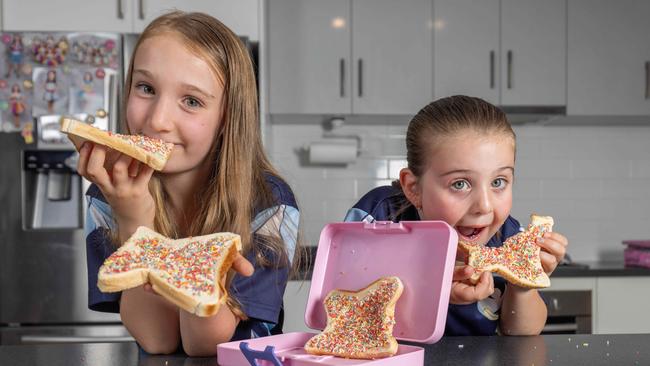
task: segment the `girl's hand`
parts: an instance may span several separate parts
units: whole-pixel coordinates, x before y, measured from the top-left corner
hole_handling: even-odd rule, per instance
[[[85,142],[80,149],[77,169],[79,174],[99,187],[110,206],[119,226],[125,225],[134,229],[141,225],[152,225],[155,213],[155,205],[148,188],[148,183],[153,173],[153,169],[126,155],[102,145],[89,142]]]
[[[492,274],[489,272],[483,272],[475,285],[468,281],[475,271],[471,266],[465,265],[461,266],[456,266],[454,271],[450,297],[450,303],[460,305],[474,303],[490,296],[494,291],[494,282]]]
[[[252,264],[243,256],[238,252],[232,264],[232,269],[242,275],[246,277],[250,277],[254,272],[254,268]],[[154,294],[157,294],[150,284],[143,284],[143,289],[147,292]]]
[[[537,245],[541,247],[540,256],[540,261],[545,272],[550,275],[564,257],[566,253],[566,248],[568,244],[568,239],[562,235],[556,232],[548,232],[543,235],[543,237],[537,240]]]

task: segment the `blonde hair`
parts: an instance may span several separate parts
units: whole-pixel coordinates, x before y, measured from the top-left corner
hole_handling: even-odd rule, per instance
[[[171,35],[179,37],[190,52],[206,61],[218,79],[223,83],[224,93],[222,121],[208,158],[211,162],[208,182],[201,191],[195,193],[195,203],[198,209],[190,219],[189,228],[180,228],[173,219],[173,215],[165,203],[169,197],[156,173],[152,178],[148,187],[155,202],[156,210],[154,224],[155,230],[169,237],[194,236],[224,231],[237,233],[241,236],[244,255],[254,250],[258,265],[284,267],[289,266],[288,252],[278,230],[269,234],[262,235],[253,249],[251,226],[255,208],[273,207],[276,203],[265,176],[270,175],[280,178],[263,150],[258,119],[258,102],[257,89],[252,60],[246,47],[232,31],[218,20],[206,14],[175,11],[158,17],[149,24],[138,39],[130,63],[126,81],[121,121],[126,121],[126,106],[130,93],[135,55],[142,42],[154,36]],[[238,304],[231,300],[229,304],[238,317],[246,319]],[[233,278],[232,270],[225,285],[228,289]],[[297,247],[295,253],[299,253],[299,240],[295,238]],[[294,269],[299,265],[299,260],[294,260]],[[293,255],[299,259],[301,255]]]
[[[516,142],[516,136],[505,114],[502,110],[480,98],[461,95],[456,95],[433,101],[419,111],[411,120],[408,127],[406,136],[407,166],[416,177],[420,178],[425,172],[428,166],[430,153],[441,140],[465,131],[470,131],[483,136],[502,136],[511,139],[514,147]],[[401,214],[412,205],[408,200],[404,197],[397,214]],[[398,179],[391,184],[397,188],[402,189]],[[399,195],[404,196],[403,192]]]

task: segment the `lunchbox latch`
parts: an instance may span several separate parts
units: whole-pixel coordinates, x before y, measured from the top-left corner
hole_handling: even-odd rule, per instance
[[[395,223],[391,221],[376,221],[371,223],[367,223],[364,225],[364,229],[375,231],[379,233],[408,233],[412,230],[410,227],[402,223]]]

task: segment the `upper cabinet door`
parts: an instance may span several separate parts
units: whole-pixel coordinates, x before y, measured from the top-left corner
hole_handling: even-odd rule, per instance
[[[650,115],[650,0],[623,0],[614,2],[607,0],[569,0],[568,13],[569,18],[568,39],[568,96],[567,113],[573,115]]]
[[[353,28],[352,44],[353,84],[353,113],[368,114],[413,114],[432,100],[432,0],[352,0]]]
[[[131,32],[133,23],[132,0],[111,0],[95,1],[91,4],[86,0],[59,0],[55,1],[33,0],[4,0],[2,12],[4,31],[73,31],[92,32],[96,31],[111,32]]]
[[[346,114],[351,113],[350,30],[350,0],[272,0],[268,5],[269,99],[269,113]]]
[[[566,105],[566,26],[567,22],[566,9],[566,0],[501,0],[501,104],[509,106],[534,105]]]
[[[435,99],[458,94],[469,95],[482,98],[494,104],[499,104],[499,16],[499,0],[434,0],[434,59],[433,63],[434,75],[434,93]]]
[[[259,40],[259,0],[194,0],[190,1],[176,0],[131,0],[135,3],[133,4],[134,24],[134,31],[138,33],[143,31],[146,26],[155,18],[162,14],[176,9],[191,12],[203,12],[211,15],[218,19],[231,29],[237,34],[243,36],[247,36],[252,40]]]

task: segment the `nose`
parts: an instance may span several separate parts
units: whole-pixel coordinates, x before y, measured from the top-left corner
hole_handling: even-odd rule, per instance
[[[159,96],[154,103],[151,104],[149,112],[149,128],[154,132],[169,132],[173,127],[173,120],[174,102],[168,98],[163,96]]]
[[[483,188],[481,189],[475,189],[474,191],[475,195],[472,208],[473,213],[483,215],[491,212],[493,208],[491,192],[488,188]]]

